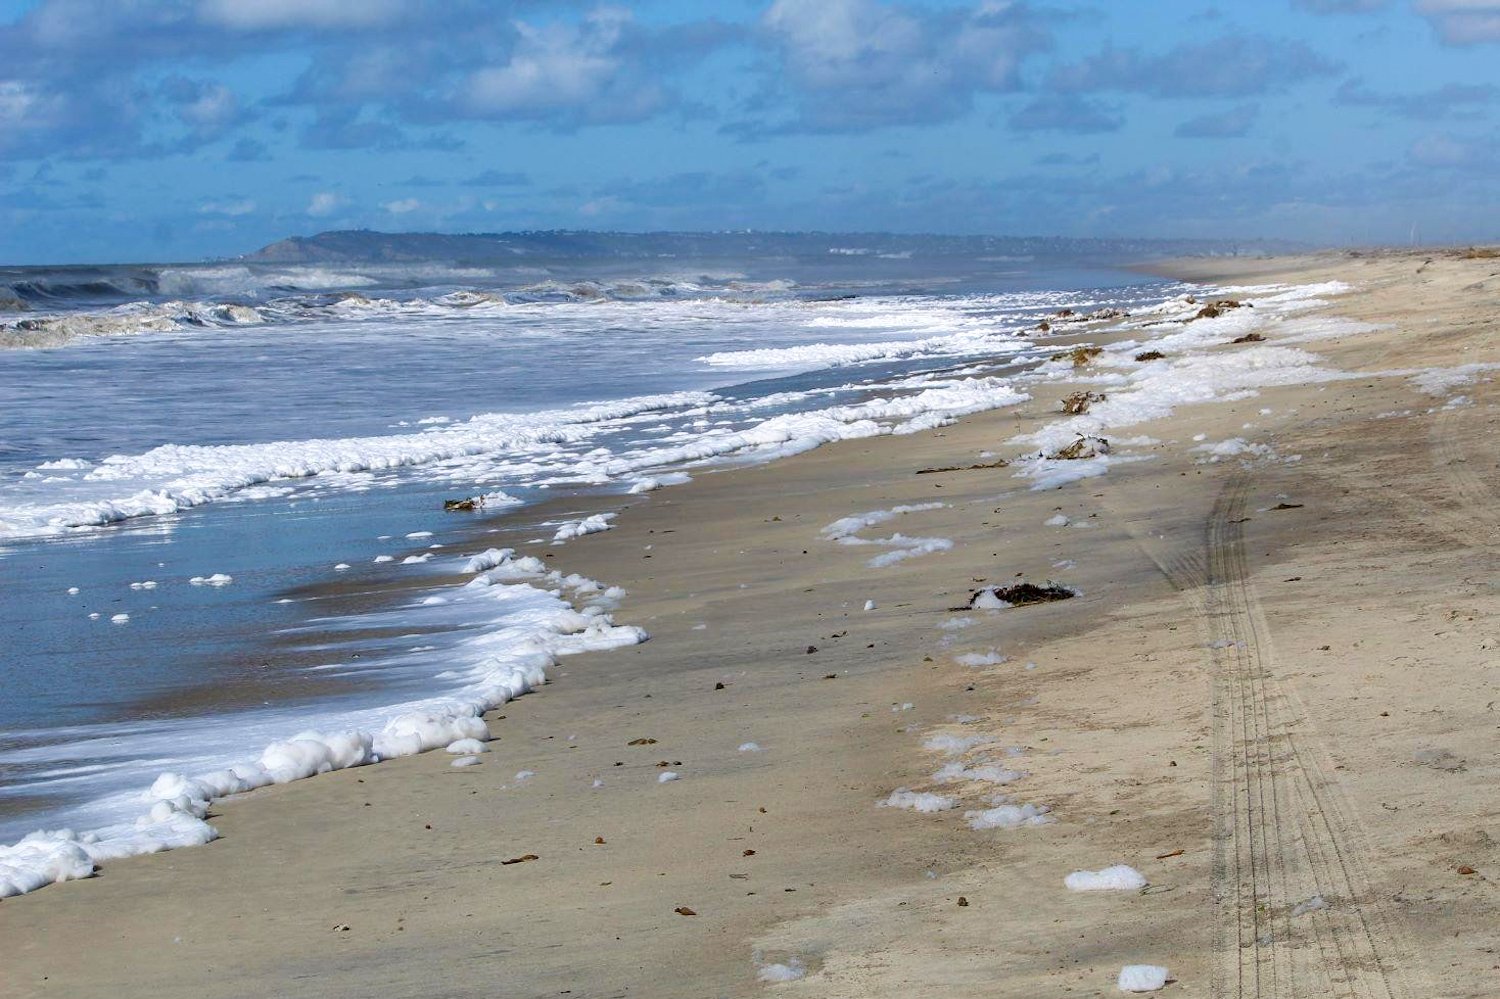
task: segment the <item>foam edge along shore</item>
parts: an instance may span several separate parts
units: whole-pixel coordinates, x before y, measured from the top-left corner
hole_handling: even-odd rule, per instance
[[[590,580],[548,571],[540,561],[501,548],[472,558],[465,567],[479,576],[456,590],[454,600],[501,599],[507,622],[521,621],[464,643],[471,663],[450,675],[462,678],[460,689],[446,696],[384,709],[380,724],[302,732],[267,746],[258,759],[195,775],[164,774],[135,799],[142,814],[133,821],[91,831],[57,830],[35,832],[13,846],[0,847],[0,896],[24,893],[56,881],[89,876],[100,862],[210,841],[217,835],[204,818],[213,800],[255,788],[488,737],[482,714],[537,686],[560,655],[637,644],[647,637],[639,628],[615,625],[609,613],[623,593]],[[1178,405],[1253,397],[1258,388],[1356,377],[1317,366],[1318,356],[1294,346],[1371,328],[1337,318],[1320,317],[1293,322],[1293,316],[1352,289],[1345,284],[1220,289],[1217,293],[1255,296],[1254,307],[1200,319],[1196,302],[1178,298],[1136,316],[1119,330],[1126,333],[1162,328],[1160,335],[1116,341],[1104,349],[1097,367],[1084,372],[1062,356],[1016,378],[1031,385],[1068,380],[1112,386],[1111,396],[1083,415],[1053,421],[1037,433],[1011,441],[1028,449],[1014,464],[1031,489],[1053,488],[1106,473],[1113,462],[1150,458],[1127,452],[1156,442],[1125,441],[1086,460],[1059,460],[1050,449],[1076,439],[1167,415]],[[913,432],[952,423],[958,416],[1029,398],[1007,384],[1002,403],[958,393],[967,404],[915,413],[908,400],[877,400],[862,407],[855,425],[832,419],[834,434],[805,440],[779,432],[762,439],[779,453],[794,453],[830,439]],[[1378,374],[1416,377],[1451,388],[1473,374],[1395,371]],[[1170,358],[1135,362],[1133,354],[1146,344],[1174,352]],[[1232,353],[1215,349],[1255,332],[1266,339],[1247,341]],[[878,426],[869,415],[906,417],[896,426]]]
[[[649,638],[641,628],[613,624],[610,610],[625,593],[577,575],[564,576],[531,557],[517,559],[512,549],[491,549],[467,560],[465,569],[478,575],[437,600],[429,597],[419,606],[430,616],[487,601],[497,604],[505,625],[464,641],[453,653],[461,665],[444,673],[459,683],[451,693],[352,716],[349,728],[308,729],[266,746],[258,758],[198,774],[164,773],[145,791],[118,802],[124,811],[134,802],[138,816],[98,829],[81,832],[69,829],[36,831],[11,846],[0,846],[0,898],[30,892],[51,883],[90,876],[101,862],[211,842],[219,834],[205,819],[212,801],[272,784],[282,784],[323,773],[457,745],[469,751],[490,738],[483,714],[538,687],[561,656],[638,644]]]

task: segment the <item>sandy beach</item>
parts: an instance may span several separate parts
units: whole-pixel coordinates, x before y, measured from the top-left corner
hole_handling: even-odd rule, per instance
[[[1204,364],[1263,347],[1310,351],[1319,375],[1170,405],[1171,414],[1112,429],[1108,473],[1037,490],[1009,464],[1061,418],[1059,400],[1076,391],[1114,392],[1094,361],[1032,389],[1032,401],[917,434],[840,442],[770,464],[697,473],[692,482],[629,499],[611,530],[549,550],[551,564],[628,590],[614,620],[649,630],[645,645],[566,658],[545,687],[488,716],[490,750],[464,769],[442,751],[335,772],[216,803],[214,844],[106,864],[97,876],[0,901],[0,995],[79,997],[835,997],[1115,995],[1122,966],[1165,966],[1175,996],[1483,997],[1499,992],[1495,763],[1500,532],[1494,370],[1500,370],[1500,259],[1452,250],[1181,261],[1168,274],[1223,285],[1347,283],[1310,313],[1351,321],[1311,336],[1291,318],[1200,352]],[[893,545],[841,543],[830,523],[915,506],[845,537],[951,541],[874,568]],[[1024,581],[1073,587],[1072,599],[992,610],[975,593]],[[1074,892],[1065,877],[1119,864],[1140,872],[1146,888]],[[1073,337],[1103,344],[1151,330]]]

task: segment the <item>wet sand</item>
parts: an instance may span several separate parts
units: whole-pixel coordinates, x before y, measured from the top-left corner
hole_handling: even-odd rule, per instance
[[[1378,331],[1302,345],[1334,368],[1371,377],[1261,390],[1257,397],[1193,406],[1125,431],[1161,441],[1100,477],[1034,493],[1006,467],[917,475],[917,470],[1016,455],[1011,438],[1054,419],[1068,384],[1041,386],[1032,402],[915,436],[846,442],[765,466],[725,470],[631,501],[613,530],[556,548],[552,564],[629,590],[615,619],[652,632],[644,646],[566,659],[547,686],[490,716],[491,751],[465,770],[441,752],[330,774],[217,804],[215,844],[106,865],[98,876],[0,902],[0,996],[960,996],[1113,995],[1122,964],[1167,965],[1170,995],[1487,996],[1496,990],[1495,702],[1500,702],[1494,573],[1500,543],[1494,385],[1481,380],[1435,397],[1384,371],[1500,361],[1500,260],[1393,254],[1183,264],[1176,274],[1225,282],[1345,280],[1355,287],[1324,311],[1384,325]],[[819,530],[839,516],[942,501],[873,532],[952,539],[954,548],[872,570],[874,548],[823,541]],[[976,588],[1018,576],[1078,587],[1074,600],[1005,610],[954,612]],[[1050,825],[974,831],[963,818],[999,793],[1052,809]],[[1152,883],[1144,892],[1067,892],[1065,874],[1129,863]],[[1004,787],[931,778],[948,761],[999,761],[1028,775]],[[1281,460],[1201,462],[1195,435],[1267,443]],[[958,806],[932,815],[876,805],[898,787],[956,797]],[[985,738],[959,757],[922,748],[930,735]],[[798,981],[762,983],[756,973],[775,963],[802,969]],[[973,667],[956,660],[993,651],[1008,661]]]

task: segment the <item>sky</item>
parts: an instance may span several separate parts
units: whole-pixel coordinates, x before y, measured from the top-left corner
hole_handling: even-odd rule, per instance
[[[752,229],[1298,240],[1323,245],[1500,240],[1500,0],[946,0],[649,0],[620,4],[542,0],[0,0],[0,264],[171,261],[232,257],[283,237],[336,229],[479,232],[531,229],[690,230]]]

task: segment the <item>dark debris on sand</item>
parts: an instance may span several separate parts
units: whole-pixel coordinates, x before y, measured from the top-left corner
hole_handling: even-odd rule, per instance
[[[972,591],[968,602],[965,606],[952,608],[953,612],[976,609],[976,602],[986,594],[991,594],[996,598],[1015,607],[1060,601],[1074,598],[1077,594],[1070,588],[1051,582],[1041,585],[1025,582],[1010,585],[986,587]]]

